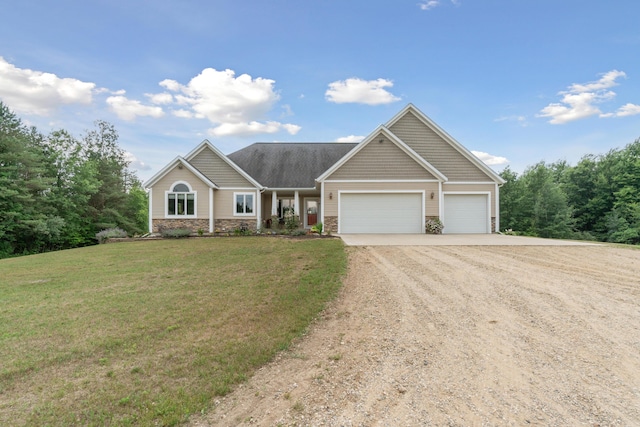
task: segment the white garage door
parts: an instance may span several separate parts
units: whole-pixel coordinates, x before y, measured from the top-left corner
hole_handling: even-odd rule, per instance
[[[444,228],[443,233],[449,234],[460,233],[477,233],[490,233],[488,206],[488,196],[483,194],[444,194],[444,216],[443,220]]]
[[[367,233],[424,233],[422,203],[423,198],[422,193],[341,193],[340,198],[340,204],[339,223],[340,233],[348,234]]]

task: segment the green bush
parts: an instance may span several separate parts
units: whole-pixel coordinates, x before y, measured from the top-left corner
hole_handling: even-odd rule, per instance
[[[319,222],[317,223],[311,227],[311,232],[319,234],[322,234],[323,229],[323,225],[322,222]]]
[[[96,238],[100,244],[105,243],[108,239],[113,238],[124,238],[128,237],[127,232],[121,229],[116,227],[117,228],[110,228],[103,230],[96,234]]]
[[[164,238],[182,238],[189,237],[192,233],[190,229],[186,228],[178,228],[174,229],[165,229],[161,231],[161,236]]]

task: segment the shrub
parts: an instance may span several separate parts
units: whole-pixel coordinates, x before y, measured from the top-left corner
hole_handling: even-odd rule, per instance
[[[442,223],[439,218],[431,218],[433,219],[428,219],[425,224],[425,229],[426,233],[431,234],[441,234],[444,227]]]
[[[322,222],[319,222],[317,223],[311,227],[311,232],[313,233],[322,234],[323,229],[323,225]]]
[[[187,228],[178,228],[174,229],[163,229],[161,232],[161,236],[164,238],[182,238],[189,237],[191,234],[191,230]]]
[[[124,238],[128,237],[127,232],[121,229],[116,227],[117,228],[110,228],[103,230],[96,234],[96,238],[100,244],[105,243],[108,239],[113,238]]]

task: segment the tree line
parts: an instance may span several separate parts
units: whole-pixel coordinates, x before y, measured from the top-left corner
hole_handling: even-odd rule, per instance
[[[118,134],[114,126],[104,121],[96,121],[94,129],[88,131],[78,139],[65,130],[56,130],[47,135],[41,133],[34,127],[28,127],[4,103],[0,102],[0,258],[96,244],[96,234],[105,229],[118,227],[133,235],[143,233],[147,227],[147,195],[135,173],[129,170],[124,151],[118,146]]]
[[[499,174],[508,182],[500,190],[501,229],[525,235],[554,238],[569,238],[631,244],[640,244],[640,138],[621,149],[616,149],[602,155],[586,155],[574,166],[569,166],[565,160],[549,164],[542,162],[528,168],[520,175],[507,168]]]

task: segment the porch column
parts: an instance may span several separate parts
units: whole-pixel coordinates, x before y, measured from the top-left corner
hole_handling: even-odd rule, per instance
[[[209,233],[213,233],[214,231],[214,226],[215,222],[214,215],[214,190],[210,186],[209,191]]]
[[[274,190],[272,193],[271,213],[271,216],[276,216],[277,214],[277,191]]]
[[[301,211],[300,213],[299,198],[299,192],[297,191],[295,191],[294,196],[294,212],[300,217],[298,218],[302,218]]]

